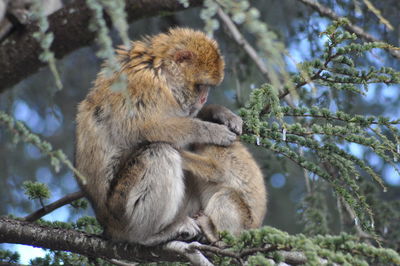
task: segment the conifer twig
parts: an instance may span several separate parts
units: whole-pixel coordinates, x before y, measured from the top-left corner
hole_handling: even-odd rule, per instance
[[[331,9],[320,4],[316,1],[312,0],[297,0],[310,7],[317,11],[321,16],[329,17],[330,19],[334,20],[338,20],[342,18]],[[380,40],[374,37],[370,34],[366,32],[360,27],[350,23],[347,23],[349,24],[343,26],[349,31],[356,34],[359,37],[367,41],[372,42],[381,42]],[[393,56],[399,60],[400,60],[400,51],[396,49],[389,49],[389,53]]]
[[[58,208],[59,208],[76,200],[80,198],[84,197],[84,195],[82,191],[78,191],[67,195],[60,199],[50,204],[45,206],[30,214],[25,217],[24,218],[25,221],[32,222],[37,220],[51,212]]]

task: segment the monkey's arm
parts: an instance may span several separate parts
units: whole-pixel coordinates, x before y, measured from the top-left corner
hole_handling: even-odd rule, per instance
[[[204,156],[191,152],[183,150],[180,150],[180,154],[182,158],[182,166],[185,171],[189,171],[195,176],[207,182],[213,182],[217,183],[223,181],[223,169],[221,169],[220,164],[215,161],[208,156]]]
[[[185,117],[171,117],[161,121],[146,122],[141,131],[142,138],[150,142],[164,142],[169,143],[176,148],[182,148],[192,143],[221,145],[222,146],[227,146],[233,143],[236,139],[236,135],[227,128],[226,126]]]
[[[243,122],[241,117],[240,117],[224,106],[212,104],[208,104],[201,109],[196,117],[202,120],[216,123],[226,125],[230,130],[238,135],[242,135],[242,128]]]

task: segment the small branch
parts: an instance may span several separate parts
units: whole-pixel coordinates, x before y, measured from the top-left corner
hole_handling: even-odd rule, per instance
[[[204,246],[197,242],[187,243],[179,241],[173,241],[166,244],[165,243],[164,249],[176,252],[186,257],[193,265],[206,266],[213,266],[213,265],[196,247],[200,246]]]
[[[260,71],[265,77],[267,81],[268,79],[268,71],[266,66],[257,52],[247,41],[244,37],[240,32],[234,23],[228,15],[219,7],[217,11],[217,13],[220,18],[224,23],[231,33],[231,34],[233,38],[246,52],[252,60],[253,60]],[[289,106],[295,107],[294,106],[290,99],[286,98],[285,99]],[[286,96],[289,92],[288,92],[284,95]],[[281,99],[284,97],[280,98]]]
[[[322,5],[317,2],[313,0],[297,0],[310,7],[317,11],[321,16],[329,17],[330,19],[334,20],[338,20],[342,18],[331,9]],[[348,24],[344,26],[344,27],[349,31],[356,34],[358,37],[362,38],[367,41],[372,42],[381,42],[381,41],[363,30],[362,28],[352,24]],[[396,58],[400,60],[400,51],[393,49],[389,49],[390,54]]]
[[[268,72],[267,68],[256,51],[247,41],[227,14],[219,7],[217,11],[217,14],[227,27],[231,33],[233,38],[247,53],[257,66],[264,76],[268,77]]]
[[[307,170],[308,169],[302,168],[306,187],[307,194],[310,195],[312,194],[311,186],[309,178],[309,174]],[[299,149],[299,154],[301,157],[305,157],[303,148],[299,146],[298,151]]]
[[[297,84],[294,89],[298,89],[303,86],[312,82],[317,79],[321,77],[322,76],[320,76],[323,70],[327,69],[328,65],[334,58],[338,56],[338,54],[332,54],[333,50],[332,47],[334,44],[335,43],[331,43],[329,46],[328,51],[328,56],[324,63],[323,67],[318,70],[313,76],[306,80],[302,82]],[[281,99],[287,96],[290,92],[288,88],[286,88],[280,93],[279,98],[280,99]]]
[[[216,247],[212,246],[198,244],[196,245],[191,246],[192,249],[196,249],[197,250],[214,254],[220,256],[224,256],[233,258],[239,261],[240,263],[241,259],[240,255],[234,252],[233,252]]]
[[[368,233],[364,231],[356,220],[358,219],[354,211],[349,205],[349,204],[342,199],[341,200],[341,201],[343,204],[345,208],[345,209],[350,216],[351,218],[354,222],[356,231],[358,236],[365,239],[370,239],[382,241],[382,239],[378,237],[375,237]],[[368,243],[370,244],[369,241]]]
[[[275,245],[266,245],[266,247],[255,248],[251,248],[245,249],[240,252],[240,257],[242,257],[242,258],[247,256],[252,255],[259,252],[264,253],[265,253],[278,250],[278,247]]]
[[[266,245],[266,247],[254,248],[245,249],[240,252],[235,252],[221,249],[217,247],[210,246],[197,243],[195,245],[191,245],[195,243],[191,243],[190,247],[201,251],[211,253],[220,256],[230,257],[236,259],[242,265],[244,265],[243,259],[249,256],[253,255],[257,253],[261,253],[266,254],[270,252],[275,251],[283,257],[283,261],[290,264],[303,264],[307,262],[307,259],[303,252],[299,251],[281,250],[275,245]],[[325,261],[324,259],[320,258],[321,263]]]
[[[342,121],[348,123],[348,122],[352,123],[356,123],[351,121],[350,121],[337,117],[329,116],[329,117],[321,115],[303,114],[284,114],[284,116],[299,117],[304,117],[319,118],[329,120],[335,120]],[[390,120],[387,124],[388,124],[396,125],[400,123],[396,120],[392,120],[391,122]],[[378,125],[387,125],[385,124],[383,124],[377,121],[368,122],[371,124]]]
[[[120,266],[135,266],[139,264],[137,263],[127,263],[119,260],[113,259],[104,259],[107,261],[115,265]]]
[[[56,209],[61,207],[74,201],[80,198],[84,197],[83,191],[79,191],[74,193],[69,194],[62,198],[48,205],[47,205],[40,209],[30,214],[25,217],[24,218],[25,221],[32,222],[37,220]]]
[[[41,206],[42,206],[43,209],[47,209],[46,208],[44,204],[43,199],[42,197],[39,197],[39,201]]]

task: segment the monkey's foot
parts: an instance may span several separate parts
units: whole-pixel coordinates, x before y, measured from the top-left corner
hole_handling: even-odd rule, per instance
[[[213,224],[211,220],[208,216],[201,212],[199,212],[199,214],[196,219],[197,224],[201,229],[204,235],[209,242],[210,243],[214,243],[218,241],[218,239],[215,233],[215,229]]]
[[[195,220],[189,217],[186,217],[186,218],[182,224],[180,226],[179,224],[178,232],[178,236],[177,240],[180,240],[187,241],[195,239],[201,232],[201,231]]]

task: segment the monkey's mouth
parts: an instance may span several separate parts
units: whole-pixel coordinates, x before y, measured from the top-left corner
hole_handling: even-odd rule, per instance
[[[200,96],[200,104],[202,104],[202,105],[207,101],[208,95],[208,90],[207,90],[203,92],[202,92]]]

